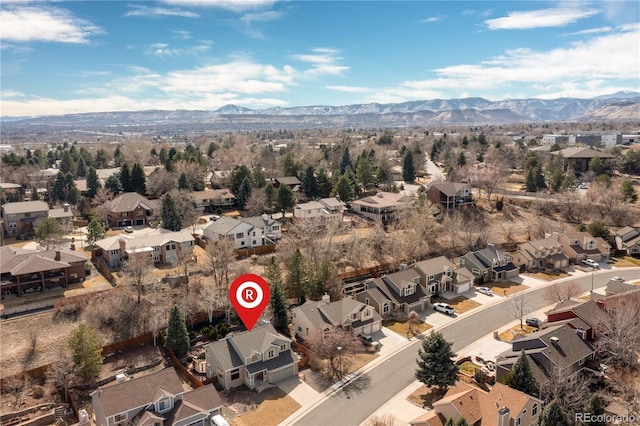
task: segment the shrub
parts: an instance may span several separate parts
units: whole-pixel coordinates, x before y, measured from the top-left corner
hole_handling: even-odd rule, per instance
[[[217,328],[218,330],[218,332],[221,338],[224,337],[228,334],[229,330],[228,329],[228,325],[225,323],[221,323],[223,324],[219,324]]]
[[[216,328],[212,328],[209,333],[208,336],[210,340],[215,341],[219,339],[219,334]]]
[[[42,387],[40,386],[34,386],[33,391],[33,397],[37,399],[41,399],[44,395],[44,391]]]
[[[496,208],[498,211],[502,211],[503,207],[504,207],[504,203],[503,198],[498,198],[496,202]]]

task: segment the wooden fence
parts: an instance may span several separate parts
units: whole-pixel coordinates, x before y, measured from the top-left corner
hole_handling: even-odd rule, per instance
[[[298,363],[298,369],[308,366],[311,356],[311,352],[308,348],[301,344],[293,340],[291,344],[293,350],[297,353],[303,354]]]
[[[241,258],[248,257],[252,255],[258,255],[268,253],[273,253],[276,251],[276,247],[275,243],[270,245],[267,245],[245,249],[241,249],[236,251],[236,258],[240,259]]]
[[[112,285],[116,283],[116,280],[110,269],[106,263],[106,262],[101,256],[97,256],[95,251],[91,251],[91,258],[92,262],[96,268],[107,280]]]

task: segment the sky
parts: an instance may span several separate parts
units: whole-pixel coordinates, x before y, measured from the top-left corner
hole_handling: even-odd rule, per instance
[[[343,105],[361,103],[394,103],[417,100],[481,97],[488,99],[581,97],[586,98],[622,91],[640,91],[640,2],[634,1],[305,1],[247,0],[57,1],[0,0],[0,116],[35,116],[90,112],[158,109],[214,110],[229,104],[256,109],[313,105]]]

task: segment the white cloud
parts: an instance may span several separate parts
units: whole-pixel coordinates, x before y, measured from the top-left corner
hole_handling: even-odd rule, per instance
[[[281,17],[281,13],[277,11],[266,11],[264,12],[248,13],[242,16],[241,19],[244,22],[250,23],[253,22],[264,22],[276,20]]]
[[[342,74],[342,72],[350,69],[350,67],[339,65],[336,62],[344,58],[337,56],[339,52],[337,49],[323,47],[312,49],[313,54],[298,54],[291,56],[295,59],[302,62],[310,63],[313,67],[305,72],[303,76],[310,77],[315,77],[327,74],[338,75]]]
[[[372,89],[366,87],[354,86],[326,86],[327,89],[343,92],[352,93],[368,93],[372,91]]]
[[[104,34],[104,30],[88,21],[77,17],[67,10],[50,7],[29,7],[7,7],[0,11],[0,25],[2,29],[2,37],[3,43],[7,40],[15,42],[32,42],[30,41],[69,43],[89,43],[92,36]]]
[[[392,101],[460,97],[463,93],[489,97],[489,93],[497,93],[501,99],[505,92],[522,92],[525,87],[530,94],[533,89],[536,97],[579,96],[589,97],[619,90],[637,90],[640,65],[640,53],[637,48],[640,37],[640,25],[620,27],[616,33],[597,36],[587,41],[573,42],[567,46],[546,51],[535,51],[524,48],[507,51],[502,55],[490,58],[478,64],[460,64],[432,70],[437,74],[434,79],[406,81],[397,86],[376,90],[375,94],[367,98],[368,101],[387,102]]]
[[[148,46],[144,51],[145,55],[156,56],[162,58],[173,58],[186,55],[199,55],[209,50],[214,43],[211,41],[204,41],[199,44],[186,48],[172,48],[168,43],[155,43]]]
[[[189,31],[179,30],[174,30],[173,32],[175,33],[177,37],[181,39],[186,40],[191,38],[191,35]]]
[[[215,7],[229,10],[237,12],[240,12],[248,10],[269,7],[274,4],[277,0],[163,0],[164,3],[182,6],[209,7]]]
[[[436,22],[441,20],[441,18],[439,17],[430,17],[428,18],[423,19],[419,22],[424,23],[431,23]]]
[[[197,18],[200,16],[196,13],[176,8],[149,7],[144,5],[135,4],[128,6],[133,9],[129,11],[123,16],[128,17],[174,17]]]
[[[495,30],[502,29],[526,29],[550,27],[562,27],[576,22],[581,19],[590,17],[601,12],[599,10],[591,9],[582,10],[575,8],[552,8],[532,11],[518,12],[510,12],[508,16],[486,20],[485,23],[489,29]]]
[[[603,33],[607,33],[613,31],[613,27],[607,26],[604,27],[592,28],[571,33],[563,34],[563,36],[573,36],[586,35]]]

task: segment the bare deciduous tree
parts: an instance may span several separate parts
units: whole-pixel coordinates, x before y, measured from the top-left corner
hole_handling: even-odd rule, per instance
[[[410,334],[414,336],[417,334],[415,330],[415,327],[423,323],[419,315],[416,311],[410,311],[407,318],[407,334]]]
[[[218,241],[208,241],[206,246],[207,262],[213,277],[213,288],[205,290],[211,297],[215,303],[212,309],[226,309],[229,315],[229,305],[228,294],[230,282],[229,277],[233,272],[236,253],[234,241],[224,240]]]
[[[544,294],[546,299],[551,302],[557,303],[561,303],[565,301],[570,300],[575,297],[582,293],[582,291],[576,282],[572,281],[564,283],[557,284],[547,287]]]
[[[602,355],[603,363],[613,366],[618,369],[638,369],[638,351],[640,351],[640,323],[638,319],[640,315],[640,295],[635,294],[619,300],[615,306],[607,306],[608,310],[603,312],[597,333],[598,337],[596,347]]]
[[[520,321],[520,329],[523,330],[523,323],[526,312],[527,306],[527,301],[524,295],[516,295],[511,298],[510,302],[510,309],[514,317]]]
[[[399,424],[397,418],[391,414],[379,414],[381,415],[376,415],[368,419],[364,424],[364,426],[395,426]]]
[[[336,379],[341,379],[345,373],[350,371],[350,368],[353,362],[353,355],[362,351],[363,347],[362,343],[354,336],[352,332],[337,328],[333,328],[325,333],[319,333],[309,337],[308,342],[312,351],[314,356],[322,360],[326,360],[327,364],[325,373],[330,377]]]
[[[59,358],[53,363],[51,365],[46,374],[47,380],[51,380],[56,386],[64,388],[63,389],[65,401],[67,398],[69,385],[72,379],[75,375],[77,371],[77,367],[73,360],[70,352],[66,348],[59,351]]]
[[[131,285],[135,287],[137,292],[137,303],[140,304],[141,300],[142,286],[153,266],[153,262],[149,252],[145,251],[140,252],[132,252],[128,254],[128,259],[123,262],[122,268],[131,284]]]

